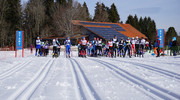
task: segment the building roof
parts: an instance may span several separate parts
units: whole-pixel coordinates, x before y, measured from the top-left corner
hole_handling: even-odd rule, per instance
[[[48,37],[44,37],[41,39],[57,39],[55,38],[60,39],[66,39],[68,37],[64,37],[54,36],[50,36]],[[69,37],[72,39],[78,39],[83,37],[87,37],[87,35],[76,35]]]
[[[120,38],[135,37],[139,36],[137,37],[142,37],[147,38],[146,36],[136,29],[129,24],[112,23],[108,22],[100,22],[84,21],[74,20],[72,21],[74,25],[78,25],[82,26],[88,30],[101,37],[108,40],[111,38],[113,38],[115,34],[118,38]]]

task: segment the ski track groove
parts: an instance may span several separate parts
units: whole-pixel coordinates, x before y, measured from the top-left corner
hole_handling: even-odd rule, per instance
[[[142,64],[137,62],[132,62],[130,63],[126,61],[119,60],[113,59],[114,60],[110,59],[113,61],[117,61],[130,64],[132,65],[136,65],[136,66],[150,70],[156,72],[167,76],[171,78],[174,78],[180,80],[180,74],[169,71],[162,69],[152,66],[146,64]]]
[[[99,96],[96,92],[92,86],[90,82],[83,71],[79,63],[74,59],[72,59],[76,64],[77,65],[76,70],[78,70],[80,78],[81,78],[83,84],[84,84],[86,91],[90,97],[91,100],[101,100]]]
[[[155,95],[163,99],[167,100],[178,99],[180,98],[180,95],[175,93],[162,88],[154,84],[143,79],[128,72],[120,68],[115,65],[112,64],[105,61],[94,59],[89,59],[91,60],[99,63],[107,67],[111,70],[112,70],[119,75],[120,75],[130,81],[138,85],[139,86],[143,86],[144,89],[149,90],[151,91],[148,91]]]
[[[164,63],[163,61],[163,64],[170,64],[180,66],[180,64],[176,63]],[[134,60],[138,61],[137,60],[142,62],[146,60],[138,59],[130,59],[132,60],[136,61]],[[147,61],[151,62],[155,63],[154,62],[158,63],[162,63],[162,62],[150,60]]]
[[[18,99],[23,100],[29,100],[32,96],[36,90],[42,82],[46,77],[54,62],[54,59],[50,59],[46,62],[48,63],[45,63],[41,69],[36,73],[32,79],[27,82],[21,87],[10,96],[8,100],[18,100],[16,99],[20,100]]]
[[[0,80],[2,80],[6,78],[16,72],[20,70],[24,67],[26,67],[26,65],[28,65],[31,61],[32,63],[32,57],[30,60],[21,64],[18,64],[8,69],[4,72],[0,74]]]
[[[76,87],[77,91],[75,91],[77,94],[76,93],[78,100],[82,99],[86,100],[85,94],[84,93],[82,89],[82,87],[80,83],[80,81],[78,77],[77,71],[75,70],[75,66],[71,59],[69,59],[71,63],[72,67],[72,71],[73,75],[74,83]]]

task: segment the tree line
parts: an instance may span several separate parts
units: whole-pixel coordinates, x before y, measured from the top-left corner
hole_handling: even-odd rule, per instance
[[[82,4],[76,1],[70,0],[55,0],[57,1],[51,0],[30,0],[26,3],[22,5],[20,0],[0,0],[0,47],[10,46],[14,46],[15,42],[15,31],[19,30],[23,30],[25,34],[24,37],[25,43],[25,47],[27,47],[34,43],[37,36],[43,37],[55,35],[58,36],[70,36],[74,35],[73,30],[72,20],[94,21],[99,22],[100,22],[124,23],[120,20],[120,15],[119,15],[115,4],[113,3],[110,7],[106,7],[104,3],[97,2],[95,8],[95,13],[93,17],[90,15],[86,2]],[[126,22],[128,24],[130,24],[138,30],[147,36],[150,41],[155,41],[156,37],[156,22],[149,17],[139,18],[136,16],[129,15]],[[170,27],[167,32],[166,36],[166,40],[170,40],[171,37],[176,36],[177,36],[177,32],[175,31],[174,27]]]

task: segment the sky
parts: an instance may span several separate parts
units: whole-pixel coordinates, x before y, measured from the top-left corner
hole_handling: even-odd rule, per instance
[[[112,4],[113,3],[116,5],[118,12],[120,16],[120,21],[126,22],[127,18],[130,14],[134,16],[136,13],[138,17],[142,17],[149,16],[151,17],[151,19],[155,20],[157,28],[158,29],[163,29],[167,30],[170,27],[175,27],[177,33],[180,33],[180,0],[74,0],[80,2],[82,5],[84,1],[85,2],[86,2],[90,12],[91,16],[94,16],[94,12],[95,8],[97,2],[101,2],[105,4],[106,6],[110,7]],[[28,0],[22,0],[22,2],[26,1]]]

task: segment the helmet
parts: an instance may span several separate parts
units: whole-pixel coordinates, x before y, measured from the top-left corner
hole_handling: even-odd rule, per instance
[[[134,37],[131,38],[134,39]]]
[[[136,36],[136,39],[138,39],[138,36]]]
[[[39,37],[40,36],[36,37],[39,38]]]
[[[126,39],[131,39],[129,37]]]
[[[176,41],[176,37],[173,37],[173,40]]]
[[[53,39],[53,43],[54,42],[57,40]]]

